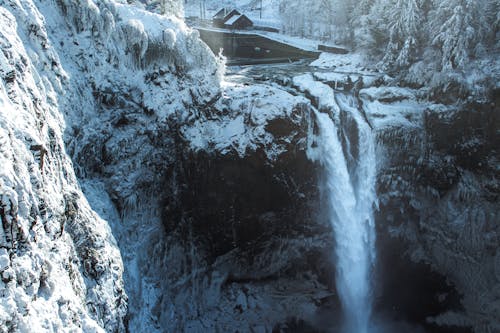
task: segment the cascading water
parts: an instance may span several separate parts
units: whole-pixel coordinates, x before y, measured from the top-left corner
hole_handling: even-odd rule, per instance
[[[335,251],[336,261],[336,284],[344,312],[343,333],[368,333],[371,312],[371,272],[375,259],[375,232],[373,214],[373,206],[376,201],[375,187],[376,169],[374,142],[370,128],[360,113],[354,100],[351,96],[336,96],[336,103],[339,107],[335,112],[341,112],[354,122],[356,130],[348,131],[337,127],[329,114],[315,111],[319,133],[314,139],[316,143],[315,148],[311,145],[308,152],[310,158],[319,161],[325,169],[325,181],[324,188],[328,203],[328,214],[333,227],[336,246]],[[340,114],[334,114],[338,120]]]

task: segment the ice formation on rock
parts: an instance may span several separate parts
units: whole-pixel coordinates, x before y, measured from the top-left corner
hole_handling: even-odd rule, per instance
[[[188,104],[202,103],[218,92],[219,65],[206,46],[197,40],[197,35],[176,18],[165,18],[130,6],[108,1],[57,1],[51,2],[23,0],[19,1],[2,1],[0,9],[0,72],[2,79],[0,99],[0,173],[1,199],[0,258],[1,268],[0,330],[55,332],[75,330],[92,331],[124,331],[128,292],[140,299],[143,294],[124,285],[122,257],[129,268],[135,260],[135,249],[142,241],[122,237],[131,227],[127,221],[137,227],[137,220],[130,221],[121,217],[132,215],[129,211],[153,209],[141,206],[140,184],[156,181],[153,173],[162,160],[145,160],[150,152],[141,139],[161,145],[161,140],[151,138],[151,134],[164,132],[168,116],[183,121],[189,116]],[[137,125],[110,135],[110,127],[123,119]],[[114,202],[124,202],[119,215],[105,192],[115,193]],[[137,276],[127,268],[126,281],[145,278],[140,271]],[[113,158],[105,163],[103,154]],[[103,205],[100,199],[107,200],[108,205]],[[121,157],[130,157],[125,160],[113,160]],[[88,200],[98,212],[91,209]]]

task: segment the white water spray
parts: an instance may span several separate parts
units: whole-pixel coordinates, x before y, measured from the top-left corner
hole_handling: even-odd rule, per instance
[[[331,117],[327,114],[315,111],[319,132],[315,140],[317,145],[314,149],[311,145],[307,153],[311,159],[319,161],[324,167],[326,172],[325,187],[326,196],[328,201],[329,217],[333,227],[336,245],[335,251],[336,261],[336,286],[343,306],[344,316],[343,333],[367,333],[371,314],[371,271],[373,267],[375,258],[375,232],[373,214],[373,208],[376,198],[375,189],[376,165],[374,147],[374,142],[370,128],[359,112],[352,97],[338,96],[335,100],[342,112],[346,112],[354,121],[358,130],[357,137],[352,137],[348,132],[345,136],[345,150],[342,145],[341,134]],[[357,159],[349,171],[348,165],[348,157],[353,149],[357,149]]]

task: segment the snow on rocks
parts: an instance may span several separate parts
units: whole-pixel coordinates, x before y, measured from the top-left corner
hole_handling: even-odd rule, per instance
[[[293,78],[293,85],[297,87],[301,91],[306,93],[310,95],[315,101],[316,106],[320,109],[327,109],[339,111],[338,106],[335,100],[334,92],[332,88],[325,84],[317,81],[314,78],[311,74],[302,74],[304,75],[297,76]]]
[[[182,128],[183,135],[190,143],[192,150],[215,150],[223,154],[234,151],[242,158],[248,151],[254,151],[260,147],[265,147],[266,154],[272,160],[287,149],[279,139],[284,142],[292,140],[281,137],[279,135],[294,135],[294,131],[282,134],[268,130],[268,126],[274,121],[281,119],[298,124],[303,120],[300,109],[309,102],[305,98],[294,96],[282,90],[265,85],[256,84],[249,86],[225,82],[223,89],[223,95],[214,106],[215,112],[209,119],[201,118]]]
[[[92,210],[81,190],[74,169],[81,177],[93,172],[77,162],[95,158],[94,153],[102,153],[102,145],[82,151],[94,142],[92,138],[108,138],[111,120],[123,128],[126,121],[139,119],[149,126],[149,132],[137,122],[137,130],[118,131],[119,138],[108,141],[122,144],[120,153],[125,159],[122,164],[117,163],[105,174],[112,179],[109,186],[121,183],[151,150],[142,149],[141,159],[131,160],[132,154],[128,148],[134,146],[141,153],[140,143],[152,133],[161,133],[154,124],[172,115],[182,114],[181,120],[187,118],[186,105],[193,102],[203,103],[218,91],[219,65],[207,47],[198,41],[197,34],[176,19],[169,19],[110,1],[94,2],[90,0],[78,2],[66,1],[49,2],[21,0],[0,8],[0,214],[2,222],[0,229],[0,331],[64,332],[73,331],[97,332],[125,330],[124,321],[127,310],[127,297],[124,290],[122,259],[108,222]],[[122,185],[125,194],[133,193],[132,184]],[[72,162],[66,153],[66,149],[81,158]],[[201,87],[196,91],[186,88],[197,84]],[[131,181],[144,178],[137,174]]]
[[[370,122],[377,130],[385,127],[402,126],[413,128],[421,124],[425,109],[429,107],[432,103],[427,103],[422,101],[417,98],[417,93],[411,89],[396,87],[370,87],[359,91],[359,96],[363,103],[363,109]]]
[[[167,302],[159,288],[165,267],[161,260],[163,250],[160,193],[164,175],[174,158],[177,128],[195,118],[219,93],[222,66],[205,44],[199,41],[197,32],[189,29],[177,18],[157,15],[131,6],[110,1],[75,3],[71,1],[39,4],[54,48],[64,70],[60,85],[64,87],[64,93],[55,90],[52,96],[58,108],[54,113],[59,115],[66,128],[65,147],[73,160],[68,172],[74,168],[90,204],[98,213],[97,223],[109,224],[118,243],[125,268],[125,285],[117,287],[108,280],[100,283],[86,293],[89,299],[103,301],[87,305],[88,312],[100,320],[109,320],[110,324],[96,321],[99,326],[112,331],[109,317],[115,312],[122,316],[118,318],[123,325],[123,311],[127,300],[124,290],[129,294],[128,323],[129,331],[160,332],[159,323],[164,316],[158,310],[163,302]],[[100,265],[107,255],[99,248],[108,243],[114,244],[113,238],[101,233],[88,244],[84,242],[76,255],[81,259],[85,282],[99,279],[111,272],[115,281],[122,281],[122,268],[115,265]],[[71,195],[66,198],[68,212],[77,227],[82,204]],[[115,302],[120,309],[105,308],[107,298],[116,294],[123,296]],[[75,227],[67,230],[82,237],[85,230]],[[81,326],[93,330],[91,321],[82,320]],[[157,260],[151,260],[151,253],[156,253]],[[54,81],[54,76],[47,75],[49,82]],[[49,151],[51,146],[42,141]]]
[[[363,108],[368,119],[375,129],[380,129],[385,127],[402,126],[415,127],[415,123],[419,123],[422,121],[424,112],[428,104],[415,101],[406,101],[390,103],[382,103],[378,101],[364,101]]]
[[[6,248],[0,248],[0,273],[3,273],[10,265],[10,259]]]
[[[389,103],[394,102],[405,100],[415,100],[416,98],[415,94],[412,90],[407,88],[393,87],[369,87],[371,88],[362,89],[360,92],[360,97],[364,98],[370,101],[377,101]]]
[[[363,55],[358,53],[340,54],[322,53],[319,58],[311,63],[310,66],[314,67],[334,69],[337,71],[342,71],[347,73],[352,72],[352,73],[359,72],[373,72],[368,70],[365,66],[366,62]]]
[[[365,88],[377,85],[385,84],[393,80],[391,77],[367,65],[367,61],[365,60],[365,56],[359,53],[339,54],[322,53],[319,58],[311,63],[310,66],[319,70],[331,70],[326,72],[315,72],[314,76],[316,79],[326,83],[333,87],[341,89],[342,87],[351,85],[360,79],[362,79],[362,86],[359,88]]]

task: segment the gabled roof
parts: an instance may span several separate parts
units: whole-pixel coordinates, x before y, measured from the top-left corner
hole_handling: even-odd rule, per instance
[[[248,26],[252,26],[253,24],[252,20],[249,19],[246,15],[242,14],[240,15],[235,15],[230,18],[226,21],[224,23],[225,26],[232,26],[238,23]]]
[[[241,14],[238,10],[234,9],[232,10],[225,16],[223,20],[226,21],[232,17],[236,15],[241,15]]]
[[[243,16],[245,15],[234,15],[225,22],[226,25],[231,25],[235,23],[237,21]]]
[[[213,17],[213,19],[223,19],[225,17],[229,10],[226,8],[221,8]]]

